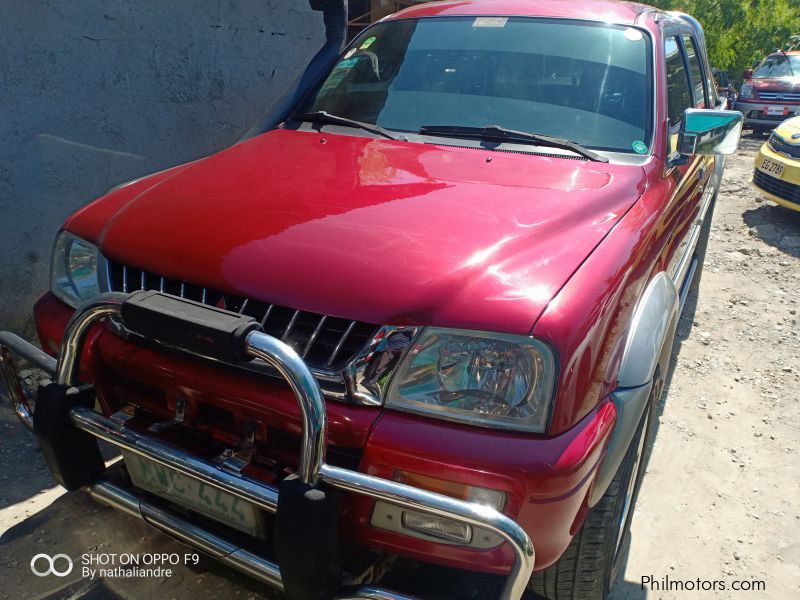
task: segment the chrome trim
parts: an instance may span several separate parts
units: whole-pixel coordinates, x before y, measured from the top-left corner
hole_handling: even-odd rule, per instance
[[[679,297],[679,305],[678,314],[681,315],[691,287],[691,283],[694,277],[697,268],[699,264],[699,260],[695,257],[692,258],[688,272],[680,290]]]
[[[162,293],[164,293],[165,289],[165,280],[164,276],[160,276],[159,283],[159,291]]]
[[[125,264],[122,267],[122,288],[123,286],[122,292],[124,293],[128,293],[128,268]]]
[[[260,322],[261,326],[264,327],[271,313],[274,308],[274,304],[270,304],[265,312],[265,313]]]
[[[335,358],[338,354],[347,338],[350,334],[358,321],[351,321],[349,325],[343,334],[340,338],[337,344],[331,354],[326,364],[329,366],[333,364]]]
[[[299,473],[303,481],[310,484],[315,484],[325,457],[327,418],[325,403],[318,383],[309,369],[294,349],[275,338],[255,330],[246,337],[246,351],[249,355],[262,360],[277,369],[289,384],[297,399],[302,419],[302,436]]]
[[[0,345],[0,379],[7,394],[11,405],[19,421],[29,430],[33,431],[33,414],[28,403],[12,360],[11,351],[6,345]]]
[[[75,427],[119,448],[131,452],[207,484],[215,488],[237,496],[265,510],[274,513],[277,507],[278,497],[277,490],[261,482],[242,475],[236,475],[207,460],[192,456],[180,449],[148,435],[134,431],[121,422],[103,416],[86,407],[77,407],[70,410],[70,420]]]
[[[282,334],[280,339],[285,342],[295,324],[298,317],[301,311],[298,309],[296,309]]]
[[[378,406],[383,404],[384,394],[392,373],[421,329],[413,326],[405,327],[383,326],[357,356],[346,365],[343,373],[347,389],[347,394],[361,404]],[[392,347],[388,347],[385,343],[390,338],[395,338]]]
[[[800,101],[800,93],[792,92],[779,92],[757,91],[759,99],[783,102],[784,101],[795,102]]]
[[[370,585],[364,585],[350,588],[346,588],[341,591],[341,595],[338,595],[336,600],[358,600],[362,599],[373,600],[415,600],[412,597],[392,591]]]
[[[68,323],[63,336],[55,376],[56,383],[67,385],[74,385],[77,381],[79,362],[86,334],[93,324],[109,316],[119,315],[122,302],[127,298],[127,294],[112,292],[106,292],[78,307]]]
[[[146,286],[146,274],[144,270],[143,269],[140,273],[140,290],[145,290]]]
[[[33,412],[30,407],[19,379],[12,355],[13,353],[21,357],[37,368],[42,370],[52,377],[55,373],[57,368],[57,360],[15,334],[0,330],[0,378],[8,396],[11,406],[20,422],[29,430],[33,430]]]
[[[41,369],[51,376],[55,375],[57,364],[57,360],[32,344],[23,339],[17,335],[6,331],[0,331],[0,346],[6,346],[16,354],[33,364],[37,368]]]
[[[302,351],[302,357],[305,358],[310,349],[322,330],[322,328],[328,317],[326,315],[322,315],[319,322]]]

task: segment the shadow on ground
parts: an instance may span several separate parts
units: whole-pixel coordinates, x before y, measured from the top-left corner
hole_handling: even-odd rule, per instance
[[[82,569],[87,565],[83,557],[120,553],[144,555],[155,552],[183,556],[195,552],[142,522],[95,503],[84,492],[78,491],[63,495],[33,515],[7,530],[0,538],[0,597],[15,598],[78,599],[85,600],[123,598],[168,598],[194,600],[211,597],[216,598],[257,597],[269,600],[278,600],[275,594],[266,595],[264,585],[222,565],[210,558],[201,555],[198,564],[179,564],[171,567],[173,572],[169,577],[133,578],[88,578]],[[65,553],[73,560],[74,568],[66,577],[35,577],[29,567],[30,560],[38,553]]]
[[[742,216],[744,222],[750,229],[751,234],[768,244],[795,258],[800,257],[800,212],[792,210],[780,205],[763,203],[756,208],[745,211]]]
[[[7,399],[0,389],[0,509],[26,500],[55,485],[45,464],[38,445],[31,434],[22,427],[10,407]]]

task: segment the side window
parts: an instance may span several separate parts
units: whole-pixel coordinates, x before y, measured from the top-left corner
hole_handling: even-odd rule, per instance
[[[670,154],[677,150],[677,139],[678,135],[677,128],[681,121],[682,115],[685,110],[692,107],[693,103],[688,74],[686,70],[681,50],[677,38],[670,37],[665,40],[666,69],[667,81],[668,113],[670,124]]]
[[[697,108],[706,108],[708,104],[706,100],[703,81],[704,79],[699,59],[699,53],[694,38],[688,35],[683,36],[684,47],[686,51],[691,74],[694,93],[694,106]]]

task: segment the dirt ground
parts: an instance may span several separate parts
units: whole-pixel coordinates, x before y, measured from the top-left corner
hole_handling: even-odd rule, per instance
[[[612,595],[613,600],[635,600],[663,598],[800,597],[800,466],[797,454],[800,425],[800,341],[797,312],[800,296],[800,214],[761,200],[749,186],[753,158],[763,139],[746,135],[736,156],[730,157],[716,208],[699,297],[690,299],[680,325],[673,357],[675,368],[660,411],[657,435],[632,526],[632,545],[627,567]],[[82,554],[172,552],[183,555],[191,551],[133,519],[92,503],[83,493],[63,494],[53,484],[31,437],[20,427],[5,403],[0,410],[0,598],[125,599],[272,598],[257,583],[203,558],[198,565],[177,565],[169,577],[139,579],[82,577]],[[423,567],[405,564],[391,578],[395,583],[417,593],[436,587],[435,597],[482,598],[495,596],[496,580],[455,573],[433,574]],[[68,553],[77,565],[67,577],[35,577],[30,570],[31,557],[38,553]],[[716,591],[675,591],[676,581],[702,588],[715,587]],[[765,585],[764,591],[731,591],[732,584],[755,586]],[[662,587],[641,586],[646,576]],[[664,591],[667,577],[672,583],[672,591]]]

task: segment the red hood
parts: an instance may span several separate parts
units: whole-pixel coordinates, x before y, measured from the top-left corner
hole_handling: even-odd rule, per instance
[[[338,135],[276,130],[232,147],[210,157],[151,177],[113,192],[76,214],[66,225],[72,231],[98,243],[105,255],[127,264],[208,287],[310,311],[380,323],[433,324],[526,333],[561,286],[644,190],[644,171],[641,167]]]

